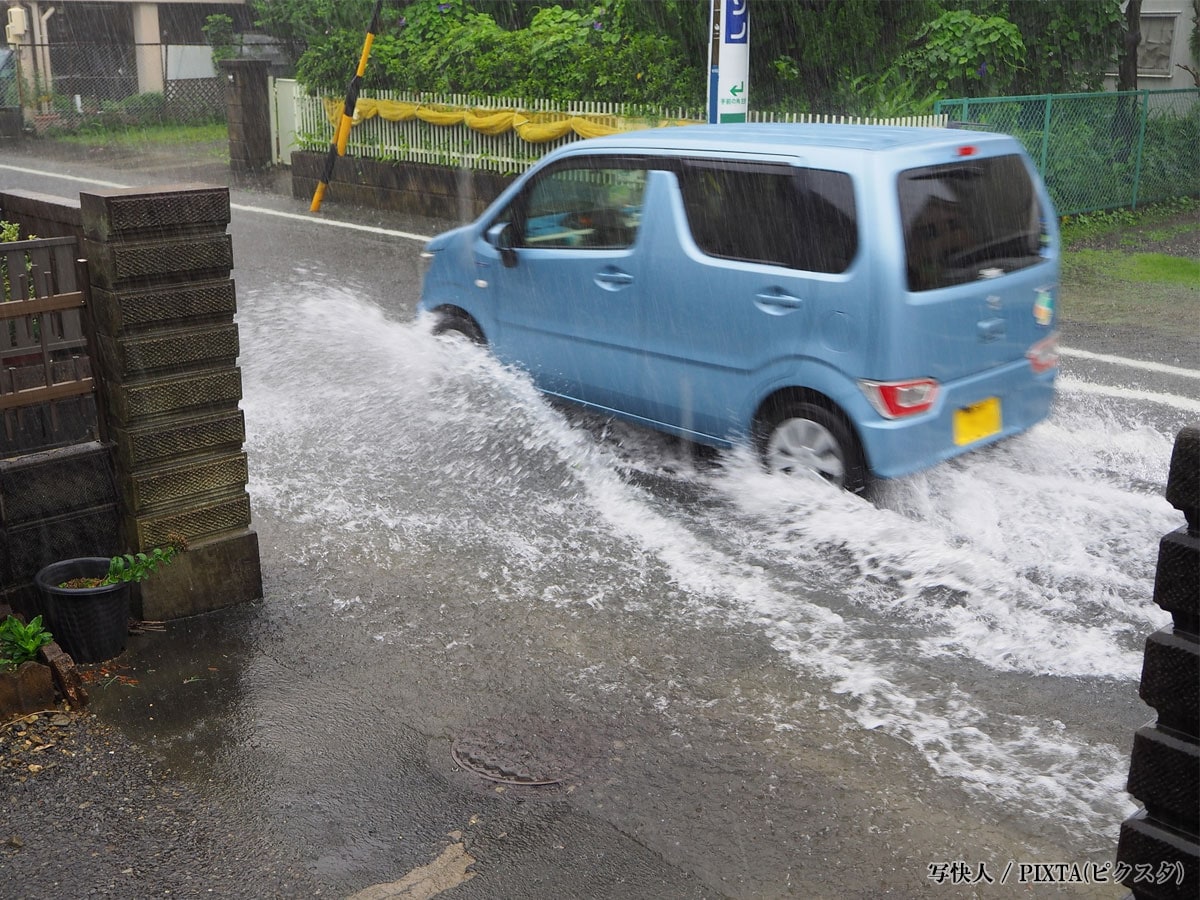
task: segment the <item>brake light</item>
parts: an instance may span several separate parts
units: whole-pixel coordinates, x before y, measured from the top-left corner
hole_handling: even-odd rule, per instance
[[[1056,332],[1032,345],[1026,353],[1032,369],[1035,374],[1040,374],[1057,366],[1059,362],[1059,336]]]
[[[880,415],[889,419],[894,419],[914,415],[927,411],[935,404],[939,391],[939,383],[932,379],[918,379],[906,381],[882,382],[860,380],[859,385],[871,404]]]
[[[976,152],[976,147],[971,145],[962,145],[957,150],[957,155],[961,157],[966,157],[973,156]]]

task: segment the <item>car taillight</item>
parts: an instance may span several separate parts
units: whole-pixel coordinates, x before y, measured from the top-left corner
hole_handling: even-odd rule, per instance
[[[1057,332],[1033,344],[1026,353],[1032,369],[1035,374],[1040,374],[1057,366],[1059,362],[1059,336]]]
[[[918,379],[905,381],[883,382],[860,380],[859,385],[869,401],[879,414],[889,419],[893,419],[918,414],[929,410],[936,400],[939,390],[938,382],[931,379]]]

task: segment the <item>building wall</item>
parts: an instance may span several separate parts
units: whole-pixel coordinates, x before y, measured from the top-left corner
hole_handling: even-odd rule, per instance
[[[1195,19],[1195,6],[1193,0],[1143,0],[1141,13],[1142,23],[1142,41],[1139,47],[1138,88],[1152,90],[1199,87],[1191,73],[1179,67],[1185,65],[1200,71],[1200,63],[1194,59],[1189,45]],[[1106,82],[1106,87],[1111,90],[1115,89],[1116,79],[1115,73]]]

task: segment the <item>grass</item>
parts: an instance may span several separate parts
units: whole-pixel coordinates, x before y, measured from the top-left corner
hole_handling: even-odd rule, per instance
[[[1118,251],[1094,250],[1087,249],[1065,253],[1063,260],[1063,279],[1085,282],[1113,279],[1125,282],[1147,282],[1166,285],[1178,285],[1195,289],[1200,288],[1200,260],[1190,259],[1158,253],[1129,253]]]
[[[1077,245],[1088,241],[1110,237],[1127,229],[1135,229],[1141,234],[1159,240],[1165,240],[1196,228],[1195,216],[1200,210],[1200,198],[1180,197],[1136,209],[1124,209],[1106,210],[1064,217],[1060,223],[1063,245],[1068,250]],[[1192,217],[1194,221],[1184,222],[1176,221],[1182,216]]]
[[[138,148],[149,146],[162,146],[228,141],[228,127],[224,122],[194,125],[174,124],[117,126],[113,127],[89,126],[77,132],[54,133],[53,139],[57,142],[87,146],[96,146]]]
[[[1200,232],[1200,202],[1188,197],[1136,211],[1120,210],[1070,217],[1063,222],[1062,289],[1062,314],[1065,321],[1112,327],[1133,327],[1171,337],[1194,341],[1200,333],[1200,261],[1192,255],[1170,255],[1151,249],[1157,244],[1173,244],[1177,248],[1195,246],[1182,239]]]

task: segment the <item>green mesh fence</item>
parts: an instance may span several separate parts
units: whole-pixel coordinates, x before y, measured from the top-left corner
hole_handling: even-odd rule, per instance
[[[1020,139],[1042,174],[1060,216],[1200,195],[1200,88],[1168,90],[1070,94],[947,100],[937,102],[936,113],[948,115],[951,126],[1008,133]]]

